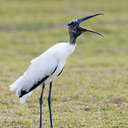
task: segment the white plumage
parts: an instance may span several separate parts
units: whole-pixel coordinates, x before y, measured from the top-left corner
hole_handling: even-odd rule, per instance
[[[76,44],[64,43],[58,43],[46,51],[38,57],[31,61],[31,63],[26,72],[17,80],[10,86],[10,90],[12,91],[16,89],[16,95],[19,96],[21,95],[21,91],[24,91],[22,90],[29,92],[29,93],[26,94],[20,98],[20,102],[23,103],[24,103],[28,95],[29,96],[30,96],[33,90],[32,91],[28,91],[40,81],[44,78],[48,76],[48,78],[47,79],[43,81],[46,84],[52,81],[62,70],[64,66],[65,62],[67,58],[75,49]]]
[[[104,15],[102,14],[99,13],[92,15],[75,20],[74,20],[69,23],[68,24],[68,28],[70,40],[69,43],[60,43],[55,45],[42,54],[38,57],[31,61],[31,63],[26,72],[17,80],[10,86],[10,90],[12,90],[12,91],[16,89],[16,95],[20,98],[20,102],[23,103],[24,103],[27,97],[31,95],[33,90],[36,88],[42,83],[42,90],[40,98],[40,128],[42,128],[42,113],[43,95],[44,90],[46,83],[47,85],[50,81],[49,89],[48,100],[49,111],[50,121],[50,127],[53,128],[52,118],[51,103],[51,97],[52,83],[53,79],[59,75],[62,71],[67,58],[75,49],[76,45],[76,40],[81,34],[85,32],[89,32],[97,34],[101,36],[102,36],[101,34],[95,31],[86,29],[79,26],[81,22],[85,21],[85,20],[89,19],[98,15]]]

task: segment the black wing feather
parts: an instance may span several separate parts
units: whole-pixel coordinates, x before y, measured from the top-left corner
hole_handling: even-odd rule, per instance
[[[31,87],[33,88],[31,88],[27,91],[28,90],[21,90],[21,93],[19,97],[21,98],[21,97],[35,89],[37,87],[47,79],[50,75],[48,76],[46,76],[39,81],[35,84]],[[56,66],[56,67],[52,73],[51,74],[51,75],[56,71],[58,66]]]

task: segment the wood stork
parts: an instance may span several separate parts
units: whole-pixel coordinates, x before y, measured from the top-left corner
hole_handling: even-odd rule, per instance
[[[92,15],[75,20],[74,20],[67,24],[68,28],[70,39],[69,43],[59,43],[50,48],[38,57],[31,61],[31,63],[26,72],[10,86],[10,90],[12,91],[16,89],[16,95],[20,98],[20,102],[23,103],[25,102],[26,98],[32,94],[33,90],[37,88],[41,83],[42,85],[42,90],[39,102],[40,102],[40,128],[42,128],[42,113],[43,95],[44,89],[46,84],[50,83],[49,90],[48,101],[50,120],[50,124],[51,128],[53,128],[52,118],[51,105],[51,95],[52,85],[53,79],[60,75],[63,70],[67,57],[75,50],[76,44],[76,40],[78,36],[85,32],[91,32],[99,35],[102,36],[100,33],[90,30],[80,27],[79,24],[84,21],[88,19],[99,15],[104,15],[100,13],[99,13]]]

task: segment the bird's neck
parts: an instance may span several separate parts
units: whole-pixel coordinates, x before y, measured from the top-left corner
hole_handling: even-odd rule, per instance
[[[77,36],[72,35],[72,33],[69,34],[70,38],[70,44],[74,44],[75,46],[76,42]]]
[[[66,50],[63,50],[67,52],[63,54],[67,56],[67,57],[74,52],[74,51],[76,47],[76,43],[73,44],[69,42],[68,44],[67,42],[67,45]]]
[[[74,44],[75,46],[76,42],[76,38],[74,37],[72,38],[70,38],[70,44]]]

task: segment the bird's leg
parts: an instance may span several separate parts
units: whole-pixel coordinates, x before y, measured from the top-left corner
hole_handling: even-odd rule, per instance
[[[51,94],[52,86],[52,82],[50,82],[49,90],[48,101],[49,110],[50,118],[50,122],[51,128],[53,128],[52,120],[52,116],[51,105]]]
[[[40,104],[40,128],[42,128],[42,110],[43,98],[43,94],[45,86],[45,84],[43,82],[41,95],[39,100]]]

